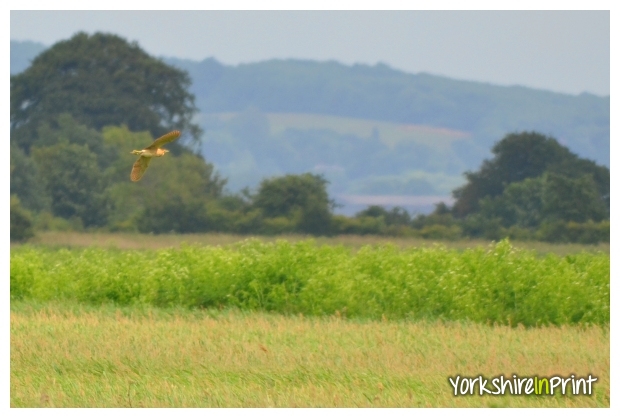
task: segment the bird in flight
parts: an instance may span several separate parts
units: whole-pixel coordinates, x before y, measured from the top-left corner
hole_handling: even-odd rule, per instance
[[[162,157],[170,150],[162,149],[161,147],[166,144],[175,140],[181,135],[181,131],[175,130],[164,135],[157,139],[149,146],[141,150],[134,150],[130,153],[140,156],[134,164],[130,176],[131,181],[135,182],[140,180],[148,167],[152,157]]]

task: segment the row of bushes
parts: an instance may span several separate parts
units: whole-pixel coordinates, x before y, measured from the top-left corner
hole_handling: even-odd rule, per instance
[[[557,243],[569,242],[587,244],[593,244],[610,241],[610,221],[595,222],[591,221],[583,223],[559,221],[543,223],[538,229],[513,226],[505,228],[498,219],[471,222],[471,220],[458,221],[454,220],[448,223],[388,224],[383,217],[362,216],[352,217],[335,215],[330,218],[328,234],[337,235],[376,235],[444,240],[453,240],[472,237],[498,241],[504,238],[521,241],[543,241]],[[258,210],[243,214],[219,209],[210,212],[209,221],[213,226],[212,231],[245,234],[255,234],[274,235],[299,232],[298,221],[294,218],[283,217],[263,218]],[[33,236],[35,230],[85,230],[79,218],[65,219],[52,216],[49,212],[42,212],[34,216],[19,206],[19,201],[14,195],[11,199],[11,240],[15,241],[27,239]],[[133,231],[132,225],[112,225],[107,229],[111,231]]]
[[[285,314],[330,315],[338,312],[349,317],[380,319],[444,319],[532,326],[548,324],[609,324],[610,288],[610,259],[608,254],[580,254],[563,257],[551,254],[541,257],[534,252],[515,249],[506,240],[485,248],[468,249],[460,252],[443,247],[398,249],[394,246],[366,246],[355,252],[343,246],[318,246],[313,241],[264,243],[248,240],[228,247],[202,247],[194,246],[154,251],[125,251],[105,249],[50,249],[22,246],[11,251],[10,291],[12,300],[25,298],[39,300],[67,299],[96,304],[113,302],[122,305],[180,306],[189,308],[234,307],[250,310],[266,310]]]
[[[507,228],[502,226],[499,220],[492,219],[485,222],[481,225],[468,219],[461,221],[454,221],[448,224],[434,223],[416,226],[397,224],[387,225],[382,218],[364,217],[349,218],[344,216],[334,216],[333,221],[333,230],[338,234],[366,234],[448,240],[452,240],[470,237],[482,238],[490,240],[500,240],[506,238],[522,241],[542,241],[558,243],[564,243],[569,242],[587,244],[593,244],[610,241],[610,221],[595,222],[591,221],[582,223],[561,221],[545,222],[538,229],[513,226]]]

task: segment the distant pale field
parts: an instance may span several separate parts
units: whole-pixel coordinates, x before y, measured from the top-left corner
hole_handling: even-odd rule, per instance
[[[470,134],[466,132],[422,125],[392,123],[383,121],[326,115],[298,113],[266,113],[265,116],[269,119],[271,135],[276,135],[283,132],[287,129],[296,129],[305,130],[309,129],[324,130],[330,130],[342,135],[351,134],[362,138],[371,137],[375,128],[381,140],[391,147],[402,141],[411,141],[437,148],[448,148],[453,141],[469,138]],[[235,113],[214,113],[207,116],[215,116],[224,121],[229,120],[238,114]]]
[[[515,328],[461,323],[347,320],[336,317],[311,318],[231,311],[200,311],[129,308],[118,309],[108,305],[96,307],[55,303],[11,302],[10,403],[11,407],[489,407],[610,407],[610,354],[609,327],[571,327]],[[515,374],[520,377],[597,376],[592,396],[555,395],[455,396],[447,377],[461,376],[490,378],[500,375],[510,377]]]
[[[159,235],[130,233],[100,233],[56,232],[39,232],[28,242],[36,245],[55,246],[82,247],[89,246],[124,249],[156,249],[174,247],[180,247],[183,243],[214,246],[231,244],[248,239],[250,236],[242,235],[210,233],[204,234],[163,234]],[[295,242],[310,239],[314,239],[318,245],[342,245],[356,249],[366,245],[379,245],[391,243],[401,248],[419,247],[424,246],[428,247],[438,244],[454,249],[463,249],[475,247],[487,247],[492,241],[476,240],[442,241],[417,238],[406,238],[371,236],[346,235],[331,237],[311,237],[303,235],[285,235],[283,236],[252,236],[262,241],[269,242],[280,240]],[[560,256],[582,252],[601,252],[609,254],[609,243],[603,243],[596,245],[570,244],[553,244],[541,242],[512,242],[515,247],[535,250],[542,254],[549,253],[554,253]],[[15,247],[21,244],[10,244]]]

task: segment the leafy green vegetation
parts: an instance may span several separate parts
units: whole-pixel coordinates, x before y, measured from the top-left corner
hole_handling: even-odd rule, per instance
[[[334,62],[279,60],[228,67],[211,58],[200,62],[167,58],[163,62],[188,72],[192,82],[187,90],[194,95],[201,113],[197,123],[209,133],[203,136],[203,154],[228,179],[232,191],[257,186],[261,179],[270,176],[311,171],[315,174],[323,173],[330,182],[330,193],[418,194],[447,196],[451,190],[463,183],[461,175],[465,170],[472,170],[489,155],[488,151],[497,140],[507,133],[533,130],[552,135],[579,155],[609,167],[609,98],[584,94],[575,96],[519,87],[507,87],[449,79],[427,74],[408,74],[385,66],[345,65]],[[270,126],[268,138],[282,145],[265,150],[268,146],[255,131],[240,137],[235,129],[217,121],[224,114],[239,116],[252,111],[267,116]],[[447,187],[434,177],[439,174],[451,178]],[[395,143],[393,138],[414,137],[414,142]],[[11,52],[20,50],[21,44],[12,41]],[[416,179],[422,175],[424,182],[410,182],[415,171]],[[440,132],[456,134],[449,142]],[[353,166],[365,164],[367,169],[357,172]],[[423,133],[424,128],[436,133]],[[140,130],[127,123],[131,130]]]
[[[24,209],[21,205],[18,197],[13,195],[12,194],[10,201],[10,241],[23,241],[34,236],[32,217],[29,211]]]
[[[484,161],[478,171],[465,173],[468,183],[452,192],[457,200],[453,209],[457,216],[462,217],[478,211],[484,198],[497,198],[501,196],[508,202],[499,202],[500,210],[511,210],[510,205],[521,206],[522,210],[547,213],[538,213],[542,217],[549,214],[565,221],[585,221],[589,219],[599,221],[609,216],[610,176],[609,168],[595,164],[592,160],[580,158],[566,147],[559,144],[555,138],[545,136],[536,132],[522,132],[507,135],[493,146],[492,151],[494,155],[492,159]],[[538,179],[538,181],[525,181],[529,179]]]
[[[469,103],[468,111],[477,113],[477,98],[475,83],[448,93],[448,85],[422,75],[410,78],[383,66],[372,68],[357,65],[353,74],[340,64],[318,65],[278,62],[256,67],[242,66],[227,75],[210,68],[213,78],[207,112],[221,105],[220,113],[202,117],[207,137],[202,152],[215,160],[224,161],[227,172],[241,173],[246,187],[232,194],[228,182],[213,165],[181,141],[170,144],[171,154],[155,162],[145,179],[134,185],[127,178],[134,160],[128,151],[142,148],[167,129],[187,129],[187,135],[199,140],[201,128],[190,122],[197,110],[187,74],[145,54],[139,47],[114,35],[81,33],[42,52],[24,72],[11,77],[11,195],[20,202],[12,205],[14,226],[14,239],[26,239],[38,230],[87,230],[162,233],[220,232],[246,234],[302,233],[316,235],[363,234],[440,239],[470,237],[591,243],[609,241],[610,169],[578,156],[552,138],[533,132],[518,132],[507,135],[492,147],[493,159],[484,161],[478,172],[466,172],[467,184],[457,188],[459,175],[483,142],[472,136],[471,126],[459,126],[458,118],[441,128],[415,125],[425,118],[435,121],[435,112],[412,102],[390,117],[374,111],[377,103],[402,103],[385,92],[413,83],[411,92],[421,93],[427,80],[443,95],[454,95],[455,103]],[[306,99],[309,108],[288,108],[296,112],[320,111],[312,107],[329,95],[326,111],[337,102],[341,111],[325,117],[303,113],[284,115],[280,97],[260,108],[252,107],[253,100],[263,100],[263,86],[250,97],[243,82],[226,100],[219,91],[240,74],[252,75],[258,67],[267,84],[287,80],[295,85],[306,80],[310,86],[339,79],[334,88]],[[352,216],[334,215],[338,202],[330,196],[334,191],[373,194],[433,195],[447,193],[451,188],[456,199],[455,207],[437,206],[434,213],[413,217],[401,208],[370,207]],[[432,94],[419,99],[429,105],[436,104]],[[306,95],[293,85],[284,97],[291,93]],[[251,106],[232,113],[240,102]],[[359,120],[375,113],[376,120]],[[361,81],[368,89],[353,88]],[[234,107],[228,100],[240,100]],[[264,110],[279,112],[268,116]]]
[[[562,257],[551,254],[540,257],[534,252],[516,249],[506,240],[485,249],[448,250],[444,247],[399,249],[393,245],[365,246],[355,253],[343,246],[318,246],[311,241],[263,243],[250,240],[226,247],[183,246],[179,249],[148,251],[97,249],[51,249],[22,246],[11,251],[11,299],[72,300],[91,304],[112,303],[120,305],[178,306],[192,308],[225,307],[319,316],[337,313],[351,318],[426,319],[467,320],[475,322],[533,326],[551,324],[605,324],[609,322],[610,255],[581,253]]]
[[[173,129],[181,129],[196,140],[200,137],[200,128],[190,121],[195,112],[194,97],[187,89],[191,82],[188,74],[148,55],[136,44],[131,44],[119,36],[100,33],[89,35],[83,32],[76,34],[68,40],[60,41],[37,56],[25,71],[11,77],[11,98],[10,115],[11,127],[21,148],[28,149],[42,123],[54,124],[59,114],[68,113],[81,124],[99,130],[108,125],[125,125],[135,131],[149,131],[155,138]]]
[[[63,229],[104,228],[115,231],[169,232],[174,230],[180,232],[190,232],[209,227],[211,220],[206,218],[209,204],[220,196],[225,183],[202,158],[187,151],[177,156],[169,155],[152,164],[159,166],[157,170],[151,170],[139,184],[129,182],[129,173],[136,158],[126,150],[140,149],[152,142],[152,136],[148,132],[132,133],[125,127],[107,127],[100,133],[76,122],[69,114],[62,114],[59,118],[60,129],[40,129],[40,134],[27,155],[15,146],[11,169],[11,193],[19,198],[25,208],[35,213],[34,225],[39,229]]]
[[[609,97],[572,96],[454,81],[428,75],[408,75],[386,67],[283,61],[227,67],[212,60],[194,64],[176,60],[192,76],[170,67],[114,35],[77,35],[43,52],[26,71],[11,78],[11,241],[28,240],[37,231],[63,231],[75,241],[101,240],[99,248],[65,248],[60,244],[13,246],[10,258],[11,336],[11,406],[116,407],[415,406],[609,406],[610,254],[575,250],[575,244],[565,245],[560,256],[547,244],[537,252],[513,247],[507,240],[479,249],[461,241],[444,246],[418,247],[420,239],[459,239],[466,237],[593,243],[609,241],[609,169],[578,157],[553,139],[522,128],[551,132],[581,155],[609,164]],[[594,374],[599,378],[593,397],[453,397],[446,377],[465,372],[474,375]],[[454,209],[440,203],[432,214],[413,216],[401,208],[368,207],[351,217],[335,214],[327,183],[359,193],[432,194],[455,189],[461,172],[486,156],[487,149],[507,132],[513,132],[493,147],[493,154],[457,193],[459,202]],[[182,129],[198,140],[193,92],[202,111],[202,124],[208,134],[202,152],[210,159],[246,175],[240,186],[257,185],[231,195],[216,168],[183,144],[173,143],[171,155],[157,160],[140,184],[127,181],[135,158],[128,151],[145,146],[166,129]],[[298,235],[291,243],[271,237],[240,241],[240,234],[348,234],[346,245],[319,245]],[[225,246],[177,245],[188,238],[232,242]],[[112,234],[128,247],[152,249],[109,249]],[[204,232],[228,232],[206,236],[164,234]],[[102,234],[75,234],[84,229]]]
[[[493,147],[494,159],[485,160],[478,171],[466,173],[468,183],[452,192],[457,200],[450,212],[457,218],[466,235],[497,239],[507,235],[520,238],[533,237],[549,241],[574,240],[581,242],[595,242],[609,239],[610,199],[610,172],[608,168],[578,157],[552,138],[533,132],[525,132],[518,134],[509,134]]]
[[[477,174],[473,172],[471,183],[458,191],[476,190],[477,196],[464,193],[453,209],[440,204],[432,214],[413,217],[401,208],[385,209],[374,205],[351,217],[333,214],[335,203],[327,193],[328,182],[323,176],[308,173],[263,179],[255,192],[245,190],[238,194],[225,193],[226,179],[221,178],[212,165],[193,153],[187,152],[158,159],[146,177],[139,184],[128,182],[128,175],[135,158],[127,150],[140,148],[154,139],[147,133],[134,133],[123,127],[106,127],[101,133],[78,123],[68,113],[58,116],[58,128],[42,125],[28,155],[18,147],[12,147],[11,194],[16,196],[24,209],[31,211],[34,230],[98,229],[112,231],[168,233],[222,232],[248,234],[306,233],[315,235],[368,234],[439,239],[457,239],[463,237],[479,237],[496,240],[506,237],[522,240],[593,243],[609,241],[609,170],[578,158],[561,148],[571,159],[557,164],[561,169],[544,171],[541,176],[512,182],[498,195],[493,195],[475,181]],[[466,198],[478,207],[464,218],[458,212]],[[487,174],[483,165],[481,178],[501,178],[500,174]],[[510,135],[507,140],[520,140],[520,135]],[[538,135],[526,133],[521,136]]]

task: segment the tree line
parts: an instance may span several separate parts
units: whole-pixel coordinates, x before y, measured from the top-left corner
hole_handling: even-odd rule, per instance
[[[346,234],[375,234],[437,238],[481,237],[495,239],[505,236],[521,239],[592,242],[609,240],[609,169],[577,156],[553,139],[535,132],[511,133],[493,146],[493,158],[484,162],[478,171],[466,173],[468,183],[453,192],[456,202],[452,208],[441,205],[431,214],[413,217],[401,208],[388,209],[372,206],[351,217],[334,214],[335,204],[328,194],[326,178],[310,173],[264,178],[256,189],[233,194],[225,191],[226,182],[195,149],[202,130],[191,121],[197,110],[194,96],[187,91],[191,80],[186,72],[175,69],[115,35],[81,33],[42,52],[25,72],[11,77],[11,239],[26,239],[37,230],[52,229],[131,231],[150,233],[227,232],[245,234],[297,233],[319,235]],[[142,148],[171,128],[184,130],[184,140],[170,145],[171,155],[155,161],[145,178],[136,184],[128,181],[134,158],[128,151]]]

